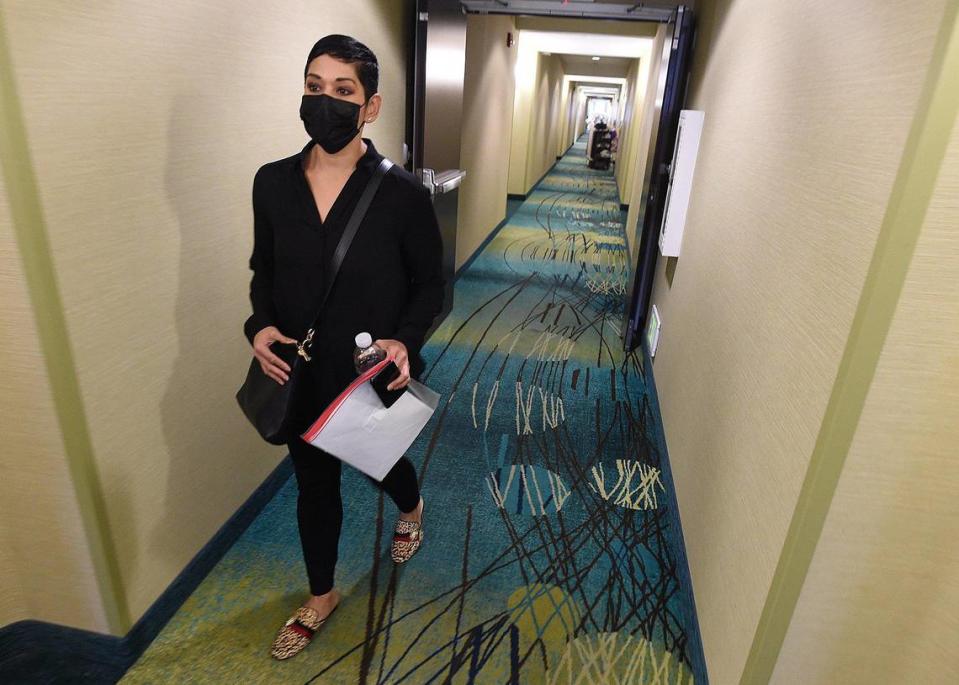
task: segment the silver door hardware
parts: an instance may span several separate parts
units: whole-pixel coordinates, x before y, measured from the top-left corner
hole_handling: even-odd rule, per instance
[[[458,187],[461,183],[466,174],[466,169],[452,169],[443,171],[438,174],[431,168],[423,168],[419,170],[419,176],[424,185],[430,190],[431,195],[449,192]]]

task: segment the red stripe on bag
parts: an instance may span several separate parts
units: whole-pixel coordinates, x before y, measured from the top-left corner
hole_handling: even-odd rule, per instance
[[[332,417],[336,411],[354,391],[364,383],[368,381],[379,373],[393,358],[389,357],[379,362],[359,376],[326,408],[320,416],[305,432],[301,434],[301,438],[308,442],[312,442],[326,424]]]

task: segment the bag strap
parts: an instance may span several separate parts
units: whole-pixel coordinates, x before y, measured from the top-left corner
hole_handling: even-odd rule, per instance
[[[385,156],[379,163],[352,212],[348,222],[339,240],[332,259],[329,275],[324,293],[316,315],[303,341],[298,344],[298,354],[304,357],[306,361],[311,361],[307,351],[311,346],[316,324],[332,288],[344,258],[347,253],[360,224],[365,216],[382,179],[394,163]]]

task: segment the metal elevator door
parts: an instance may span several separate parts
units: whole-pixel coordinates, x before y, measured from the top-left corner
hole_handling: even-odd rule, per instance
[[[410,151],[413,172],[430,188],[444,244],[444,274],[446,278],[446,296],[442,313],[438,316],[430,333],[444,319],[452,307],[456,249],[458,189],[467,174],[460,166],[460,155],[466,40],[466,17],[459,0],[417,0],[413,53],[413,103]]]

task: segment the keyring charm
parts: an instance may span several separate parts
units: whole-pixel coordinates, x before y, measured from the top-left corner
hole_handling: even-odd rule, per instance
[[[307,334],[305,338],[302,342],[297,344],[297,353],[301,356],[307,361],[311,361],[311,356],[309,356],[305,349],[305,345],[311,344],[312,338],[314,334],[314,329],[310,329]]]

